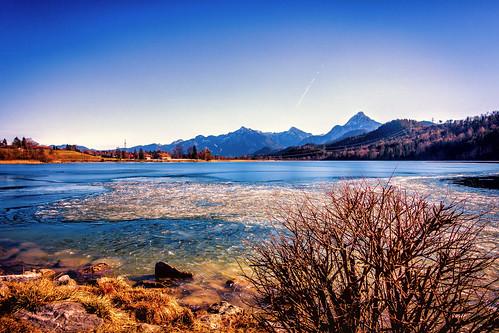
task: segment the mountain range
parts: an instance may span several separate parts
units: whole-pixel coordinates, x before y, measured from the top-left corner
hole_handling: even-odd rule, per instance
[[[185,152],[192,146],[196,146],[198,151],[208,147],[214,155],[229,157],[256,156],[260,158],[283,159],[303,159],[320,160],[351,159],[358,160],[367,159],[400,160],[404,159],[415,160],[419,159],[432,160],[499,160],[499,110],[483,115],[436,124],[432,122],[406,119],[398,119],[382,124],[368,117],[362,112],[357,113],[343,125],[335,125],[328,133],[321,135],[313,135],[294,127],[282,132],[264,132],[244,127],[226,134],[205,136],[199,135],[188,140],[178,140],[168,144],[153,144],[131,147],[126,151],[166,151],[171,152],[179,147]],[[84,146],[72,146],[81,150],[88,150]]]
[[[171,151],[177,146],[181,146],[185,149],[192,146],[196,146],[198,150],[208,148],[213,154],[223,156],[237,156],[250,155],[264,147],[268,147],[274,150],[283,148],[294,145],[300,142],[305,138],[312,135],[293,127],[287,131],[275,133],[269,132],[263,132],[244,127],[230,133],[216,136],[205,136],[199,135],[194,138],[187,140],[179,140],[167,145],[161,147],[162,150]]]
[[[244,127],[244,126],[235,131],[226,134],[205,136],[199,135],[193,138],[186,140],[178,140],[168,144],[154,144],[135,146],[125,150],[132,151],[142,149],[146,151],[156,151],[158,150],[171,152],[175,147],[180,146],[185,150],[192,146],[196,146],[198,150],[208,148],[213,154],[227,157],[231,156],[260,155],[284,149],[288,147],[310,143],[319,144],[324,144],[366,133],[377,129],[381,124],[370,118],[362,112],[358,112],[343,125],[336,125],[327,133],[323,135],[313,135],[294,127],[282,132],[264,132]]]

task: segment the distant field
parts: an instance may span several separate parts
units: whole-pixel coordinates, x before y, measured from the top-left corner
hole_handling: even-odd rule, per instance
[[[41,163],[39,162],[52,163],[77,162],[97,162],[105,160],[116,160],[114,159],[104,159],[100,157],[87,154],[75,151],[65,150],[35,149],[0,148],[0,163],[7,164],[12,164]]]
[[[2,148],[0,150],[0,164],[28,164],[51,163],[87,162],[101,162],[105,161],[109,162],[113,161],[118,162],[156,162],[172,163],[179,162],[254,162],[260,160],[230,159],[225,159],[221,160],[213,159],[208,161],[201,159],[192,159],[186,158],[162,160],[159,159],[151,160],[119,159],[96,156],[80,152],[70,150],[34,149]],[[268,162],[270,160],[264,160]]]
[[[82,153],[80,152],[64,150],[53,150],[51,154],[49,155],[53,155],[52,163],[53,162],[82,162],[86,161],[93,162],[104,160],[100,157]]]

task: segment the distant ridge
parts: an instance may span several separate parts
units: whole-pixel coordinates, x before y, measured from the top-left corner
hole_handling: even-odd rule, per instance
[[[77,145],[64,144],[60,145],[53,145],[58,149],[66,149],[66,147],[71,146],[72,146],[78,150],[83,152],[84,151],[91,150],[91,149],[85,146]]]
[[[265,132],[248,128],[243,126],[236,130],[225,134],[217,135],[199,135],[193,138],[186,140],[176,140],[168,144],[153,143],[145,145],[139,145],[126,148],[122,147],[118,149],[130,152],[142,150],[145,151],[162,151],[171,152],[179,146],[186,152],[190,147],[195,146],[199,150],[207,148],[215,155],[227,157],[234,157],[256,155],[267,155],[284,149],[290,147],[308,144],[321,144],[330,143],[370,132],[378,128],[382,124],[370,118],[361,111],[352,116],[344,125],[336,125],[327,133],[323,135],[313,135],[294,127],[282,132]],[[76,146],[77,149],[82,151],[91,150],[95,150],[82,146]],[[58,145],[57,148],[64,149],[67,145]]]
[[[207,136],[199,135],[193,138],[186,140],[177,140],[169,144],[155,144],[136,146],[127,149],[127,151],[132,151],[142,149],[148,151],[153,150],[172,151],[175,147],[180,146],[185,150],[192,146],[196,146],[199,149],[209,148],[213,154],[227,157],[234,156],[244,156],[258,154],[266,154],[292,146],[296,146],[307,142],[323,143],[345,138],[365,133],[373,130],[379,127],[379,123],[366,116],[363,112],[359,112],[349,119],[347,123],[343,126],[339,125],[334,126],[331,131],[324,135],[315,136],[310,133],[305,132],[295,127],[291,127],[289,130],[281,132],[264,132],[248,128],[243,126],[237,130],[229,133],[215,136],[211,135]]]
[[[196,146],[199,149],[208,148],[213,154],[223,156],[239,156],[250,155],[264,147],[269,147],[272,149],[282,149],[292,145],[296,145],[311,134],[292,127],[288,131],[274,133],[272,132],[263,132],[244,127],[229,133],[215,136],[212,135],[208,136],[199,135],[189,140],[177,140],[169,144],[163,145],[157,145],[137,146],[127,149],[130,151],[141,149],[148,150],[153,147],[155,150],[172,151],[175,147],[180,146],[185,150],[192,146]]]
[[[360,111],[348,120],[343,126],[339,125],[334,126],[329,132],[323,135],[310,136],[304,139],[300,144],[314,143],[315,144],[322,144],[349,137],[369,132],[374,130],[378,128],[381,124],[365,115],[362,111]]]

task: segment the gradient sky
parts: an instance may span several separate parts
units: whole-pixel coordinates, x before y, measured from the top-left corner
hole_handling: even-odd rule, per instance
[[[222,134],[244,126],[265,131],[281,131],[293,126],[317,134],[326,132],[335,124],[342,123],[359,110],[381,122],[397,118],[430,119],[455,119],[499,109],[499,1],[402,1],[236,1],[115,1],[1,1],[0,5],[0,137],[28,136],[46,144],[74,143],[97,148],[115,148],[126,138],[128,146],[155,142],[168,143],[178,138],[186,139],[199,134]]]

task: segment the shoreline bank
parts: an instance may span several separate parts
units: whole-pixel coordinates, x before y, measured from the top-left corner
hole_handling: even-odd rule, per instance
[[[261,325],[256,321],[249,307],[243,308],[226,301],[212,302],[204,306],[189,305],[178,299],[176,289],[181,289],[181,285],[176,285],[175,279],[186,276],[172,276],[168,279],[161,280],[156,276],[155,280],[139,283],[133,281],[124,276],[113,276],[109,274],[107,265],[102,263],[83,267],[76,271],[58,273],[51,269],[39,269],[15,275],[0,275],[0,306],[2,313],[0,320],[0,332],[78,332],[82,331],[103,332],[161,332],[166,331],[199,332],[213,331],[220,332],[263,332]],[[230,288],[236,288],[233,283]]]
[[[273,159],[238,159],[216,160],[175,159],[167,160],[122,160],[104,159],[99,161],[93,160],[54,161],[46,162],[35,160],[0,160],[0,165],[21,165],[42,164],[46,165],[53,164],[80,164],[119,163],[145,163],[143,164],[152,163],[224,163],[222,162],[235,163],[262,162],[425,162],[430,163],[434,162],[437,163],[441,162],[450,163],[467,163],[490,164],[498,164],[499,161],[491,160],[490,161],[486,160],[297,160],[287,159],[283,160]]]
[[[173,163],[217,163],[226,162],[233,163],[256,162],[274,162],[278,160],[240,160],[236,159],[224,160],[210,160],[208,161],[204,160],[182,159],[176,159],[174,160],[149,160],[145,161],[135,160],[107,160],[97,161],[91,160],[87,161],[83,160],[75,161],[56,161],[44,162],[36,160],[0,160],[0,165],[20,165],[43,164],[73,164],[78,163],[83,164],[90,163],[88,164],[111,163]]]

